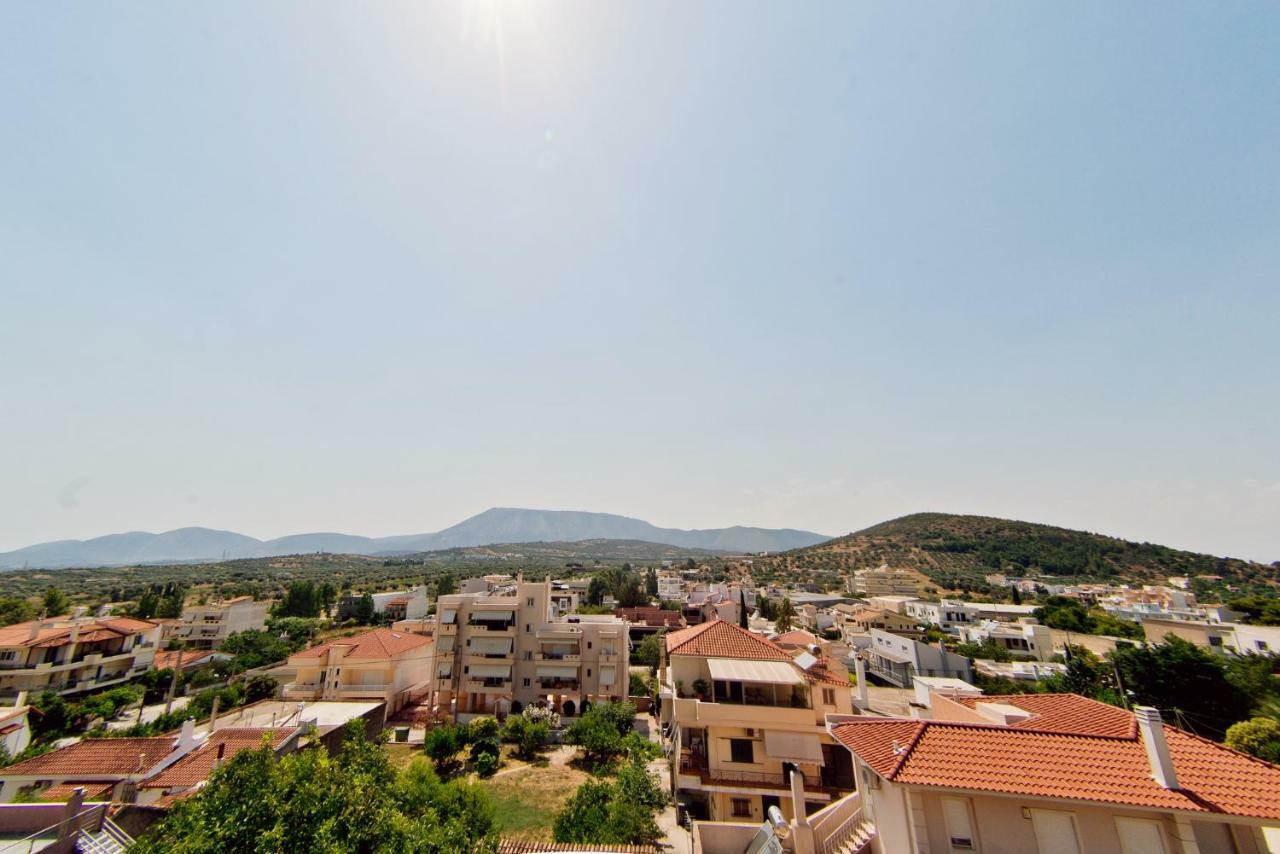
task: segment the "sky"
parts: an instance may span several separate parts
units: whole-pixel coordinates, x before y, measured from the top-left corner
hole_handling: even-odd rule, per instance
[[[203,525],[265,538],[318,529],[379,536],[437,530],[493,505],[616,512],[671,527],[788,526],[836,535],[914,511],[968,512],[1046,522],[1225,555],[1280,561],[1280,3],[628,3],[468,0],[460,3],[0,4],[0,551],[52,539]]]

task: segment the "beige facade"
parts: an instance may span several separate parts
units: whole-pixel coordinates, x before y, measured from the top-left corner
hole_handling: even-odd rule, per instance
[[[725,621],[705,626],[711,632],[748,635],[761,643],[759,658],[724,657],[735,649],[709,644],[699,650],[702,654],[670,653],[660,668],[663,723],[669,726],[675,794],[697,818],[717,822],[762,822],[769,807],[774,805],[791,818],[790,775],[797,770],[803,773],[805,798],[813,812],[854,788],[849,754],[833,740],[824,727],[825,714],[851,714],[851,692],[846,673],[825,660],[812,672],[806,671],[778,646]],[[739,655],[752,653],[738,648]]]
[[[435,701],[438,708],[464,720],[476,715],[504,714],[537,703],[547,703],[565,716],[577,715],[584,703],[620,701],[627,696],[629,675],[629,628],[626,622],[609,615],[570,615],[557,618],[551,583],[518,581],[509,594],[454,594],[442,596],[437,603],[436,624]]]
[[[128,618],[59,617],[17,624],[0,629],[0,702],[13,701],[21,691],[32,695],[47,691],[68,694],[92,691],[127,681],[152,667],[162,628],[156,623]]]
[[[180,621],[171,635],[175,639],[181,640],[191,649],[216,649],[232,634],[244,631],[264,629],[269,606],[268,601],[255,601],[252,597],[244,596],[238,598],[185,608]]]
[[[283,686],[282,695],[285,700],[340,701],[378,701],[387,703],[387,712],[392,712],[426,695],[430,691],[433,656],[433,641],[425,636],[380,628],[353,637],[336,639],[291,655],[287,663],[296,673],[294,681]]]

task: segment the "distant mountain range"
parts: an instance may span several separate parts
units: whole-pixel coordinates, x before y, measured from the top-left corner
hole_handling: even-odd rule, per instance
[[[779,551],[804,547],[825,541],[829,537],[801,530],[742,527],[694,530],[660,528],[641,520],[606,513],[500,508],[492,508],[443,530],[433,533],[374,538],[328,532],[291,535],[266,541],[233,532],[195,527],[183,528],[163,533],[132,532],[108,535],[87,540],[55,540],[0,554],[0,569],[82,567],[266,557],[322,551],[366,555],[394,555],[493,544],[595,540],[626,540],[651,542],[692,549],[737,552]]]

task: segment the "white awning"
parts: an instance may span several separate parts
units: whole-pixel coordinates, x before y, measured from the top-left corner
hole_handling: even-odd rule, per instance
[[[451,662],[440,663],[438,670],[438,675],[441,677],[447,677],[451,676],[452,666]]]
[[[439,653],[443,653],[452,652],[454,648],[455,638],[452,636],[442,636],[436,640],[436,651]]]
[[[578,671],[577,667],[571,666],[539,665],[537,668],[537,675],[541,678],[577,678]]]
[[[500,611],[486,611],[472,612],[471,617],[472,621],[491,622],[505,622],[512,621],[514,617],[514,610],[504,610]]]
[[[708,658],[707,663],[713,680],[777,684],[803,684],[803,678],[792,663],[780,661],[767,661],[743,659]]]
[[[820,740],[818,735],[765,730],[765,749],[770,758],[779,760],[799,763],[822,764],[823,758]]]
[[[504,665],[495,664],[491,665],[469,665],[468,675],[472,677],[487,678],[500,678],[509,679],[511,672],[511,665]]]
[[[471,640],[469,651],[480,654],[510,654],[512,650],[513,638],[476,638]]]
[[[444,609],[440,615],[440,622],[443,624],[453,624],[456,620],[456,609]]]
[[[599,682],[600,686],[611,686],[614,684],[615,670],[613,667],[600,667]]]

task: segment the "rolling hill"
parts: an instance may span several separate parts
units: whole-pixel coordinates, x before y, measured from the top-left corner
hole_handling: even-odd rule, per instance
[[[944,587],[956,588],[959,583],[981,582],[985,575],[998,572],[1014,575],[1047,575],[1083,580],[1147,581],[1172,576],[1216,576],[1247,585],[1275,585],[1280,575],[1280,564],[1267,565],[1233,558],[1218,557],[1041,524],[979,516],[936,513],[920,513],[881,523],[848,535],[779,555],[766,561],[775,570],[841,574],[885,564],[920,571]]]
[[[298,534],[264,541],[233,532],[192,527],[156,534],[141,532],[114,534],[87,540],[65,540],[39,544],[0,554],[0,569],[82,567],[255,558],[322,552],[362,555],[395,555],[502,543],[575,542],[590,540],[640,541],[688,549],[742,552],[781,551],[819,543],[827,538],[821,534],[791,529],[770,529],[736,526],[728,528],[693,530],[660,528],[642,520],[602,513],[504,508],[492,508],[436,533],[373,538],[331,532]]]

